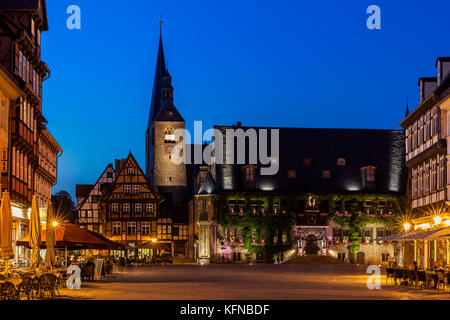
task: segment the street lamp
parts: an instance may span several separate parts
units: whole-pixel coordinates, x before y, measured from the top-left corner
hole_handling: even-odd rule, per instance
[[[156,243],[157,241],[157,239],[156,238],[152,238],[151,241],[152,243]]]
[[[410,230],[411,226],[409,223],[405,223],[403,226],[403,227],[406,232]]]
[[[437,217],[433,217],[435,218],[433,219],[436,225],[439,225],[440,224],[442,220],[440,216],[435,216]]]

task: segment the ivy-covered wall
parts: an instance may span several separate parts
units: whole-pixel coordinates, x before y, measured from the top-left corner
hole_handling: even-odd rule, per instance
[[[406,204],[404,196],[394,195],[360,194],[335,194],[315,195],[305,194],[299,195],[285,194],[281,195],[261,193],[224,193],[216,196],[215,209],[218,214],[218,223],[224,228],[239,228],[243,230],[244,246],[250,253],[257,253],[264,252],[269,257],[275,254],[292,248],[292,234],[294,226],[298,225],[301,219],[300,217],[306,209],[313,209],[308,207],[310,197],[314,198],[315,209],[319,211],[321,217],[332,220],[341,227],[349,229],[349,238],[350,242],[349,251],[353,253],[359,250],[359,230],[369,223],[382,223],[389,226],[394,226],[395,218]],[[243,212],[231,212],[229,202],[230,200],[245,204]],[[265,240],[262,244],[258,238],[256,242],[252,241],[252,230],[264,230]],[[255,214],[252,209],[252,200],[264,205],[264,211]],[[274,212],[274,203],[277,203],[278,213]],[[283,239],[282,234],[288,235]],[[255,235],[259,237],[260,231]]]

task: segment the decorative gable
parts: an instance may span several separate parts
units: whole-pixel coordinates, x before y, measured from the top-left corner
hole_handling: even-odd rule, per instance
[[[127,199],[134,200],[142,199],[149,200],[153,200],[158,203],[162,201],[162,198],[156,190],[152,186],[146,177],[143,171],[131,153],[130,153],[118,172],[115,180],[109,194],[105,196],[104,200],[123,200]]]

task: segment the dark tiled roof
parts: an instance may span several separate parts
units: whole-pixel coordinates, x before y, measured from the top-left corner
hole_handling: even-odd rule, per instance
[[[164,54],[163,46],[162,37],[160,36],[155,73],[154,78],[153,89],[152,93],[150,113],[148,123],[148,128],[152,127],[151,126],[153,121],[159,112],[161,108],[161,102],[162,98],[161,95],[162,83],[162,79],[166,71],[165,59]]]
[[[0,3],[0,9],[9,10],[34,10],[38,9],[38,4],[39,0],[1,0]]]
[[[94,185],[88,184],[80,185],[82,184],[77,184],[76,187],[76,197],[79,198],[79,197],[83,198],[88,196],[90,192]]]
[[[159,112],[156,116],[154,120],[157,121],[173,121],[184,122],[183,118],[174,105],[170,105],[165,105]]]
[[[277,174],[272,176],[260,176],[257,170],[255,191],[282,191],[323,193],[338,192],[363,192],[361,168],[368,166],[376,166],[376,187],[369,192],[383,193],[404,192],[406,180],[406,170],[404,160],[404,132],[400,130],[339,129],[279,128],[280,138],[280,149],[279,170]],[[217,173],[217,185],[220,190],[244,191],[249,190],[244,185],[243,165],[224,165],[216,165]],[[337,158],[345,158],[346,166],[337,166]],[[323,170],[330,171],[332,178],[322,178]],[[296,178],[287,178],[290,170],[295,171]],[[311,165],[305,165],[304,159],[311,158]],[[222,130],[232,127],[218,127]]]

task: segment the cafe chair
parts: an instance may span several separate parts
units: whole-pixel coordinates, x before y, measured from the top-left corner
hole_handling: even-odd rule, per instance
[[[395,270],[392,268],[386,268],[386,286],[388,282],[389,277],[391,279],[391,283],[393,281],[395,281]]]
[[[19,300],[18,292],[15,286],[11,282],[5,281],[0,286],[0,296],[2,300]]]
[[[32,283],[33,285],[33,279],[30,277],[27,276],[22,278],[22,281],[18,287],[18,293],[19,299],[26,297],[28,301],[29,300],[32,298],[33,294],[33,288]]]
[[[442,270],[438,270],[436,274],[437,274],[437,282],[436,286],[439,294],[439,290],[441,286],[445,294],[445,288],[446,284],[445,282],[444,271]]]

